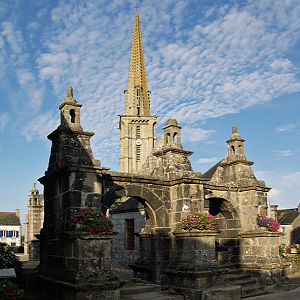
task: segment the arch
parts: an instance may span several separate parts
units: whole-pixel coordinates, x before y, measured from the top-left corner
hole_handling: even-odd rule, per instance
[[[166,136],[166,144],[169,144],[171,140],[171,138],[170,133],[167,133]]]
[[[173,141],[176,143],[178,143],[178,139],[177,132],[174,132],[173,137]]]
[[[232,154],[235,154],[235,148],[232,144],[231,149]]]
[[[143,204],[148,215],[151,220],[151,228],[162,227],[170,227],[169,214],[166,207],[164,203],[166,201],[164,198],[164,202],[160,199],[158,195],[144,185],[138,184],[129,184],[119,183],[121,184],[116,184],[108,191],[101,197],[102,204],[106,209],[110,208],[113,203],[117,200],[125,196],[128,197],[132,197],[136,198],[139,202]]]
[[[241,229],[241,224],[239,215],[234,207],[227,199],[214,197],[208,199],[209,201],[209,213],[217,217],[219,224],[221,232],[216,236],[216,252],[218,255],[218,259],[220,263],[234,263],[239,260],[240,252],[240,238],[239,233]]]
[[[71,109],[69,113],[70,118],[70,122],[73,123],[75,123],[76,113],[75,115],[75,110],[73,109]]]

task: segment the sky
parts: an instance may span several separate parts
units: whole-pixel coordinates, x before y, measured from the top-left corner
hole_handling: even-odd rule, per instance
[[[137,2],[142,32],[148,87],[151,92],[151,115],[158,115],[157,138],[163,133],[161,129],[169,118],[174,117],[182,128],[182,142],[184,149],[194,151],[190,158],[194,171],[204,173],[227,154],[227,141],[230,137],[233,125],[237,125],[239,134],[245,139],[244,148],[246,158],[255,163],[252,167],[258,180],[264,180],[267,186],[272,188],[268,195],[268,201],[280,208],[296,208],[300,201],[300,54],[300,0],[145,0]],[[135,1],[121,0],[22,0],[0,0],[0,187],[1,211],[13,211],[21,208],[22,223],[27,209],[29,191],[47,169],[51,145],[46,136],[58,127],[60,115],[59,106],[67,95],[67,88],[72,85],[75,99],[81,104],[81,124],[84,130],[96,132],[91,141],[94,158],[101,160],[101,165],[119,171],[119,146],[118,115],[123,114],[125,102],[124,91],[127,87],[131,43],[135,11]],[[43,186],[37,182],[38,191],[43,192]]]

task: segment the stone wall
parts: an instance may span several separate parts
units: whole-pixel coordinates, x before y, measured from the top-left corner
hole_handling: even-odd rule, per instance
[[[145,226],[146,220],[146,214],[145,210],[140,212],[130,212],[119,214],[111,214],[111,219],[114,225],[114,230],[120,233],[113,239],[112,246],[112,265],[113,269],[120,269],[131,270],[128,264],[133,264],[139,257],[140,243],[140,239],[138,235]],[[134,219],[135,231],[136,236],[135,237],[135,243],[134,250],[127,250],[125,246],[125,236],[126,232],[125,225],[125,219]]]

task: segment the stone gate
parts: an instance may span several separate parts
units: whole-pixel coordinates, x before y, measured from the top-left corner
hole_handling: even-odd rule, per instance
[[[44,187],[45,218],[40,237],[41,246],[40,277],[42,284],[49,287],[43,297],[50,295],[48,299],[56,299],[51,286],[60,287],[60,292],[65,291],[64,299],[89,299],[88,297],[107,297],[107,299],[118,299],[118,289],[121,283],[111,270],[110,264],[105,264],[100,256],[109,257],[110,252],[100,251],[97,247],[103,248],[103,243],[75,235],[70,216],[81,207],[90,207],[105,213],[116,201],[121,202],[129,197],[135,197],[144,207],[148,216],[145,227],[140,233],[140,257],[132,266],[136,276],[148,281],[168,285],[179,285],[184,282],[184,288],[190,290],[200,290],[223,282],[222,276],[231,268],[246,268],[258,274],[260,270],[273,269],[273,276],[264,274],[272,287],[280,285],[282,272],[278,264],[278,233],[260,231],[256,221],[257,214],[267,212],[267,194],[269,190],[262,181],[257,180],[251,168],[252,162],[248,161],[244,155],[244,145],[235,125],[228,141],[228,152],[222,160],[204,174],[194,173],[188,157],[193,153],[183,149],[180,139],[180,127],[175,119],[169,119],[164,128],[164,132],[139,172],[135,174],[112,172],[109,168],[101,167],[99,160],[94,159],[89,140],[94,133],[83,131],[80,122],[80,105],[73,97],[72,88],[68,88],[67,98],[60,104],[61,116],[61,125],[47,137],[52,141],[52,146],[48,169],[40,180]],[[207,211],[219,218],[221,231],[214,235],[189,237],[178,234],[180,220],[190,214]],[[190,257],[183,255],[189,246],[196,247]],[[84,253],[87,249],[93,253],[87,262]],[[190,267],[197,261],[197,269]],[[182,282],[177,278],[186,278]]]

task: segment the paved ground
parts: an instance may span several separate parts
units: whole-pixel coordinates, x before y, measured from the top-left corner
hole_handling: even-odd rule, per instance
[[[282,292],[266,295],[259,296],[247,298],[245,299],[250,300],[300,300],[300,272],[297,273],[289,276],[289,281],[288,283],[290,288],[294,288],[294,289],[290,291]]]
[[[289,280],[288,285],[289,285],[289,289],[293,289],[293,290],[271,294],[253,297],[247,298],[245,299],[250,300],[300,300],[300,272],[297,273],[289,276]],[[131,273],[125,274],[127,273],[120,273],[116,272],[118,276],[128,281],[130,281],[132,277]],[[28,255],[20,255],[16,254],[20,257],[20,260],[27,263],[25,263],[25,268],[27,264],[28,265]]]

